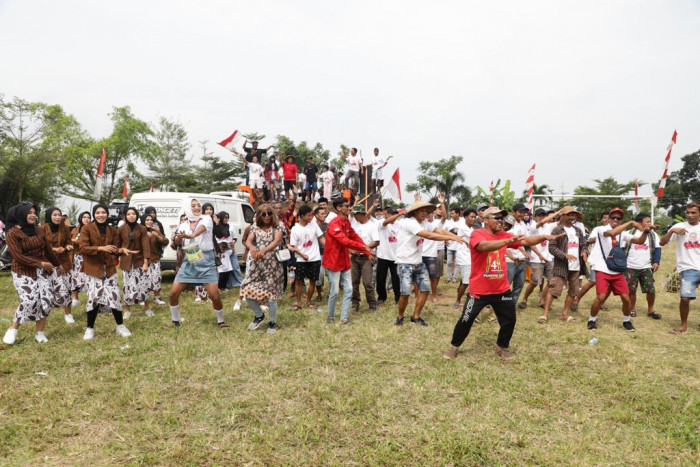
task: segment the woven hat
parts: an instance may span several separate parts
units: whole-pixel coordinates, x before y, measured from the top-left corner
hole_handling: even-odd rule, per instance
[[[583,214],[575,208],[572,206],[566,206],[561,209],[561,213],[560,213],[562,216],[568,214],[572,212],[576,213],[579,221],[583,219]]]
[[[436,208],[436,206],[430,203],[423,201],[417,201],[406,211],[406,215],[409,216],[413,214],[416,210],[423,208],[428,208],[428,213],[433,212]]]
[[[504,216],[508,215],[508,211],[504,209],[501,209],[497,207],[488,207],[483,213],[484,218],[488,217],[499,216],[505,217]]]

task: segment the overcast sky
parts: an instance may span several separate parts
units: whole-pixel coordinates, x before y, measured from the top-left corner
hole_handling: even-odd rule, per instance
[[[336,154],[340,142],[363,149],[366,155],[377,145],[385,155],[394,155],[389,171],[400,164],[403,185],[416,177],[418,162],[460,155],[467,185],[487,187],[492,178],[511,179],[518,194],[524,188],[527,169],[536,162],[535,182],[566,190],[612,175],[621,180],[659,181],[665,150],[675,127],[679,134],[670,170],[681,168],[681,156],[700,149],[700,2],[696,1],[463,1],[205,1],[60,1],[0,0],[0,93],[64,106],[94,137],[108,136],[111,126],[107,114],[113,106],[129,105],[137,117],[154,123],[160,115],[177,119],[187,127],[194,152],[198,140],[207,139],[217,155],[227,156],[227,150],[213,145],[236,129],[267,134],[269,143],[279,133],[298,141],[319,142]]]

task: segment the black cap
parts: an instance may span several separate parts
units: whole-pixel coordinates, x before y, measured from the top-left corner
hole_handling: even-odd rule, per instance
[[[512,207],[512,211],[527,211],[528,209],[526,205],[522,203],[517,203]]]
[[[546,215],[546,210],[542,208],[538,208],[533,215],[538,216],[542,215],[542,216]]]

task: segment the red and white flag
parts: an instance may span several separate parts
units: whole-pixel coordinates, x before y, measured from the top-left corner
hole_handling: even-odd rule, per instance
[[[638,194],[638,184],[637,180],[635,180],[634,195],[635,195],[634,200],[634,204],[637,205],[639,201]]]
[[[102,151],[99,163],[94,192],[95,199],[99,199],[101,195],[103,186],[103,181],[104,167],[106,159],[106,152],[104,147]]]
[[[153,192],[154,192],[154,189],[152,181],[150,184],[150,190],[148,191]]]
[[[672,135],[671,142],[667,148],[667,154],[664,163],[664,169],[659,185],[657,192],[656,197],[659,198],[663,197],[664,189],[666,184],[666,180],[668,176],[668,167],[673,145],[676,144],[677,133],[674,129],[673,137]]]
[[[489,204],[491,206],[493,205],[494,193],[494,184],[493,179],[490,183],[489,188],[490,197]]]
[[[395,199],[402,201],[402,197],[401,193],[399,169],[397,168],[391,178],[386,187],[386,191]]]
[[[125,199],[127,198],[130,191],[130,184],[128,176],[125,178],[123,190],[123,199]]]
[[[536,164],[533,165],[528,172],[528,176],[526,181],[527,197],[527,204],[531,212],[534,207],[534,199],[533,195],[534,189],[534,177]]]
[[[242,135],[236,129],[229,137],[218,143],[220,145],[232,151],[236,146],[240,146],[240,144],[243,139]]]

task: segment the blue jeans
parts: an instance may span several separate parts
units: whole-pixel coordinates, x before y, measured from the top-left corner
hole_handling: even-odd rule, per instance
[[[459,272],[459,268],[455,267],[456,254],[457,250],[450,250],[448,249],[446,254],[447,272],[446,276],[448,281],[456,280]]]
[[[258,301],[253,299],[247,298],[246,301],[251,308],[254,312],[256,319],[264,316],[263,312]],[[277,302],[273,300],[268,300],[269,316],[269,321],[275,324],[278,310]]]
[[[326,270],[326,272],[330,286],[330,291],[328,305],[328,318],[335,318],[335,308],[338,298],[340,285],[342,285],[343,293],[343,299],[341,309],[341,320],[347,320],[351,302],[352,293],[351,270],[337,271]]]
[[[696,299],[696,289],[700,281],[700,271],[689,269],[681,272],[681,280],[680,297],[683,298]]]
[[[508,275],[507,273],[508,280],[511,285],[513,302],[517,305],[520,294],[522,290],[525,283],[525,272],[526,264],[525,262],[517,263],[507,262]]]

